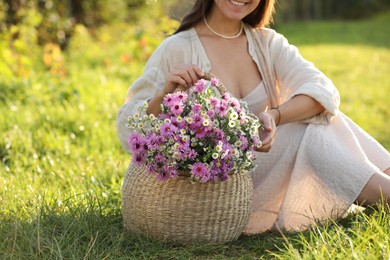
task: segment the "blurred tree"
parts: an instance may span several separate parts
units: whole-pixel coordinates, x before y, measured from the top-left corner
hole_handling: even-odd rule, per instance
[[[18,25],[23,22],[30,12],[35,13],[39,13],[42,17],[41,21],[37,26],[39,33],[39,43],[42,44],[49,42],[59,44],[61,48],[65,48],[76,24],[82,24],[89,28],[94,28],[108,23],[117,22],[128,22],[135,23],[142,14],[140,10],[150,12],[143,7],[153,7],[147,4],[148,0],[113,0],[109,1],[103,0],[3,0],[0,5],[0,17],[6,18],[0,20],[0,30],[8,29],[13,25]]]

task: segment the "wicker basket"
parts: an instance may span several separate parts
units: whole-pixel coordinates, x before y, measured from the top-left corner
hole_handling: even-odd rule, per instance
[[[155,176],[145,172],[143,167],[130,166],[123,183],[122,200],[123,219],[125,228],[132,232],[141,233],[159,239],[182,244],[195,243],[224,243],[235,240],[239,237],[248,221],[252,203],[253,191],[251,178],[249,174],[229,175],[228,181],[221,181],[191,184],[189,178],[183,176],[163,182],[157,180]]]

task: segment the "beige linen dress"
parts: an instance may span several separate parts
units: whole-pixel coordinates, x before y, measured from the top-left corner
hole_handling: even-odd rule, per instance
[[[245,32],[248,43],[248,51],[256,63],[263,78],[262,82],[244,98],[253,113],[258,114],[267,108],[279,105],[299,94],[303,94],[313,97],[327,109],[322,113],[307,120],[278,126],[275,142],[269,153],[257,153],[256,159],[258,166],[252,174],[254,189],[254,202],[250,220],[244,233],[252,234],[259,233],[273,229],[302,230],[314,223],[323,219],[340,217],[354,202],[374,172],[383,171],[390,167],[390,154],[375,140],[346,116],[338,110],[339,102],[339,94],[332,82],[309,62],[302,58],[297,49],[288,43],[283,36],[270,29],[254,30],[245,25]],[[117,121],[118,136],[124,149],[128,152],[127,141],[129,130],[125,126],[128,116],[137,111],[137,107],[150,98],[163,86],[171,66],[186,63],[196,64],[208,73],[212,69],[201,42],[194,28],[169,37],[158,47],[149,60],[144,73],[129,89],[127,96],[128,102],[123,105],[118,112]]]

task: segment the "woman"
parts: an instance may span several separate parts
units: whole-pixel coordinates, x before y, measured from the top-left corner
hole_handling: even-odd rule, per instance
[[[139,105],[148,99],[149,103],[148,113],[158,114],[163,96],[174,91],[179,86],[191,87],[207,71],[218,77],[232,95],[247,102],[251,111],[256,114],[265,126],[263,142],[256,159],[259,166],[253,173],[254,203],[249,223],[244,233],[253,234],[275,229],[301,230],[322,219],[339,217],[355,202],[365,206],[381,201],[382,193],[386,201],[390,195],[390,154],[376,141],[338,110],[339,102],[339,94],[331,81],[310,63],[302,58],[295,47],[291,46],[283,36],[268,28],[264,28],[269,22],[273,12],[275,0],[197,0],[192,10],[183,20],[175,34],[164,41],[150,58],[144,73],[129,89],[127,100],[118,113],[118,133],[123,147],[127,150],[128,130],[125,126],[128,115],[134,113]]]

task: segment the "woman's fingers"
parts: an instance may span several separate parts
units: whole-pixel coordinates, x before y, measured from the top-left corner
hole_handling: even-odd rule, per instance
[[[272,116],[266,113],[259,114],[259,118],[264,127],[261,129],[259,129],[259,135],[260,139],[262,142],[262,146],[256,150],[260,152],[268,152],[271,148],[274,142],[276,130],[276,126]]]
[[[204,76],[204,73],[198,66],[190,64],[181,64],[173,67],[167,78],[167,92],[173,92],[178,85],[182,86],[186,88],[190,88],[192,86],[197,82],[200,77]]]

